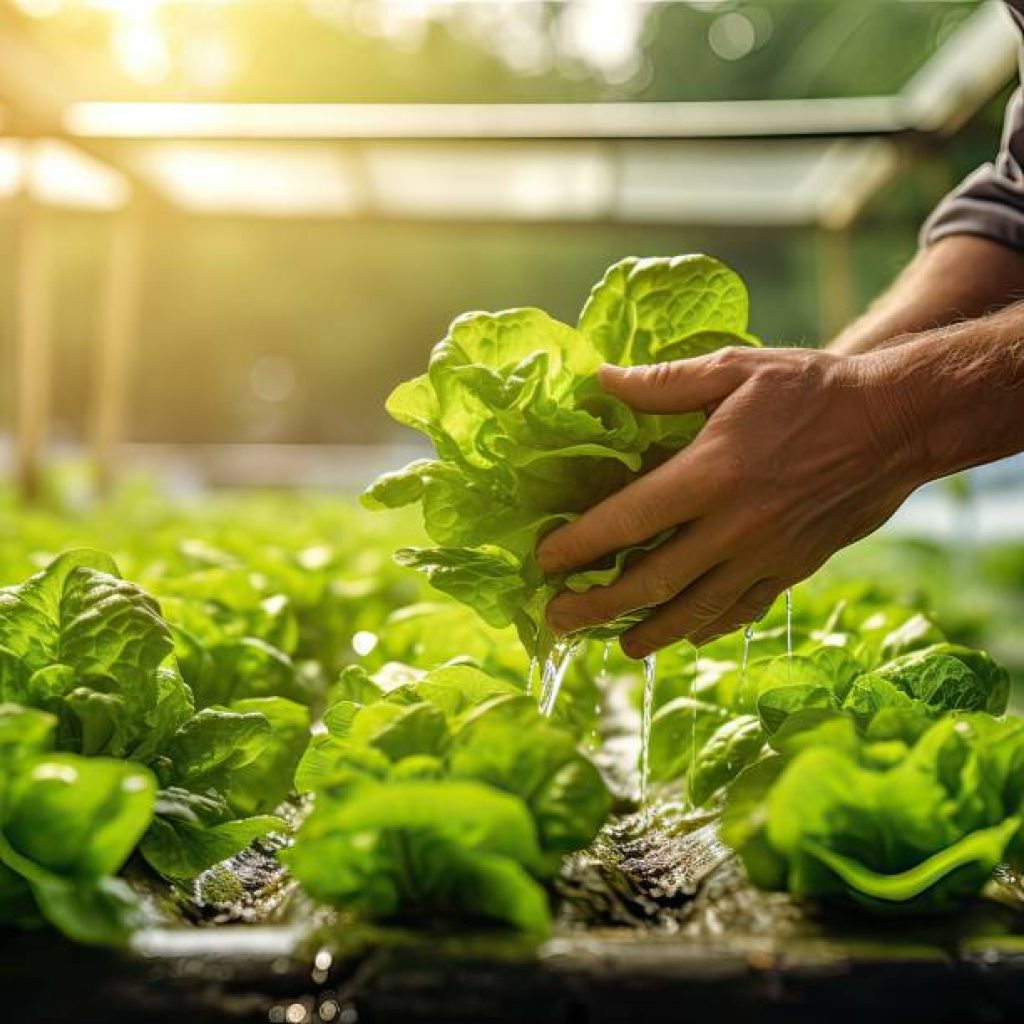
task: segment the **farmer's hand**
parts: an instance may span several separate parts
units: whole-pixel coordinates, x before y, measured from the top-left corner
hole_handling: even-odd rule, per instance
[[[710,416],[691,446],[544,539],[536,554],[544,572],[565,573],[675,527],[677,532],[659,547],[631,564],[616,583],[581,594],[561,593],[549,604],[548,619],[555,631],[566,634],[648,606],[655,610],[622,637],[624,653],[638,658],[685,637],[697,645],[757,619],[784,589],[811,574],[840,548],[868,534],[888,519],[914,488],[924,481],[914,395],[889,372],[885,353],[851,357],[813,350],[728,348],[704,357],[629,369],[606,365],[601,372],[602,387],[638,411],[666,413],[706,410]]]

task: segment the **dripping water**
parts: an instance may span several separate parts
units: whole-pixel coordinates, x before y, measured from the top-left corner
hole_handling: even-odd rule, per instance
[[[741,665],[741,681],[745,680],[749,659],[750,648],[754,637],[754,626],[751,624],[745,628],[743,636],[743,649]]]
[[[538,660],[535,654],[530,660],[527,672],[526,687],[526,692],[528,696],[534,696],[535,690],[535,679],[538,667]]]
[[[690,761],[687,779],[687,788],[688,792],[694,776],[696,760],[696,726],[697,722],[696,687],[700,669],[700,656],[699,647],[694,646],[694,660],[693,673],[689,688],[689,697],[691,702],[690,717]],[[692,798],[688,799],[692,809]]]
[[[650,768],[650,742],[653,714],[654,694],[656,674],[656,655],[652,653],[643,658],[644,684],[640,760],[640,799],[642,807],[646,807],[648,791]]]
[[[544,664],[541,679],[541,689],[539,699],[539,708],[542,715],[550,717],[554,709],[563,680],[580,647],[580,641],[567,638],[560,638],[555,643]]]
[[[610,676],[608,668],[609,658],[612,645],[611,641],[604,641],[599,669],[596,678],[597,696],[594,709],[594,726],[587,740],[587,748],[591,753],[600,750],[602,743],[602,717],[604,710],[602,702],[610,684]]]
[[[790,661],[792,660],[793,650],[792,619],[792,590],[788,587],[785,592],[786,626],[786,635],[787,655]]]

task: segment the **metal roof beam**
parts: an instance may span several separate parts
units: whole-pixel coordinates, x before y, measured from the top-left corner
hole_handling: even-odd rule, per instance
[[[702,102],[558,103],[502,104],[422,104],[83,102],[71,104],[63,117],[63,127],[73,137],[112,140],[241,140],[252,141],[435,140],[697,139],[829,135],[889,134],[910,129],[897,97],[862,97],[833,99]]]
[[[63,113],[61,129],[79,140],[236,140],[259,141],[444,140],[711,139],[826,137],[948,132],[959,126],[1005,83],[1015,66],[1019,43],[998,0],[987,0],[938,50],[897,95],[835,98],[691,102],[420,104],[128,102],[83,101],[70,104]]]

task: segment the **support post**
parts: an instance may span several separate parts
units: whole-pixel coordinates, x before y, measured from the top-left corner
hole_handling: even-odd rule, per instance
[[[820,342],[824,344],[836,336],[853,319],[855,303],[853,292],[853,278],[851,260],[850,230],[846,227],[832,229],[824,228],[819,232],[820,246],[819,323],[821,335]]]
[[[113,216],[100,312],[98,357],[93,400],[92,445],[96,486],[101,494],[109,494],[116,476],[117,448],[123,438],[127,419],[128,387],[132,356],[137,333],[141,260],[141,214],[135,202]]]
[[[39,500],[43,487],[43,462],[50,409],[52,367],[50,299],[50,234],[51,226],[49,212],[31,196],[27,187],[19,205],[17,227],[15,305],[16,395],[15,469],[18,486],[23,499],[29,502]]]

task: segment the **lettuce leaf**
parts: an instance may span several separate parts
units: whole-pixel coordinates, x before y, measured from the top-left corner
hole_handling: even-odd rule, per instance
[[[1024,762],[1024,721],[995,719],[985,714],[949,714],[902,738],[876,739],[860,735],[850,717],[841,717],[794,735],[783,752],[745,770],[730,790],[723,823],[723,838],[739,853],[757,884],[802,895],[851,901],[875,910],[914,911],[946,909],[979,892],[1002,859],[1019,860],[1022,786],[1019,773]]]
[[[507,680],[490,676],[472,665],[447,665],[415,677],[391,670],[371,676],[358,667],[348,668],[332,692],[336,699],[323,716],[328,734],[314,738],[295,776],[299,789],[316,793],[316,811],[299,829],[295,847],[284,858],[314,895],[373,917],[481,916],[533,932],[547,929],[547,899],[535,880],[553,876],[565,854],[585,847],[594,837],[609,813],[611,798],[597,768],[577,750],[575,738],[540,715],[535,702]],[[479,842],[474,831],[506,817],[515,849],[501,846],[496,833]],[[355,822],[365,825],[373,806],[373,826],[357,832]]]
[[[436,547],[402,549],[397,560],[425,573],[433,587],[472,607],[492,627],[515,625],[529,653],[543,653],[551,640],[543,620],[546,603],[563,585],[579,591],[614,582],[630,556],[629,551],[563,579],[545,579],[534,562],[534,547],[546,532],[575,517],[688,444],[702,426],[702,415],[661,416],[638,414],[602,391],[595,376],[602,361],[630,365],[703,354],[725,345],[757,344],[747,332],[747,294],[741,279],[722,264],[704,255],[668,259],[626,260],[612,267],[592,292],[575,329],[535,308],[460,316],[432,352],[427,373],[396,388],[386,404],[395,420],[427,435],[436,449],[436,459],[420,459],[375,481],[363,495],[364,506],[374,509],[420,504],[425,528]],[[612,637],[637,619],[633,615],[590,634]]]
[[[321,799],[298,833],[293,847],[279,854],[311,896],[380,919],[429,918],[483,919],[511,925],[527,932],[544,934],[550,926],[546,894],[531,875],[542,863],[534,825],[528,810],[518,798],[473,781],[411,781],[359,785],[340,798]]]
[[[1,756],[3,775],[0,785],[0,921],[27,924],[39,915],[75,940],[92,944],[121,944],[143,917],[138,903],[127,885],[115,877],[152,821],[157,783],[150,772],[140,766],[109,758],[87,758],[71,754],[28,752],[45,744],[30,739],[15,755],[8,747]],[[0,712],[0,722],[10,726],[19,720],[30,726],[33,713],[7,708]]]
[[[58,720],[58,746],[73,752],[144,760],[158,749],[192,713],[192,696],[175,670],[160,671],[173,646],[169,628],[155,601],[133,584],[119,578],[117,567],[107,555],[82,549],[63,554],[41,572],[20,585],[0,591],[0,698],[51,712]]]
[[[121,578],[111,557],[91,550],[72,550],[23,583],[0,591],[0,698],[19,710],[19,727],[28,735],[46,736],[58,750],[150,768],[163,789],[190,794],[194,802],[213,801],[217,813],[162,816],[171,802],[162,797],[142,852],[156,871],[181,882],[184,863],[201,871],[213,863],[202,858],[230,856],[271,826],[265,815],[292,791],[294,770],[308,742],[308,712],[304,707],[276,695],[241,699],[226,707],[204,707],[196,714],[192,691],[183,679],[174,656],[173,632],[158,603],[139,587]],[[11,716],[0,715],[0,752],[4,749]],[[87,779],[94,769],[83,767],[78,773]]]

